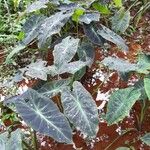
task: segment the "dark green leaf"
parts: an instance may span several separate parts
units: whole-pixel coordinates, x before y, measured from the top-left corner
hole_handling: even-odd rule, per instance
[[[122,59],[109,56],[109,57],[104,58],[104,60],[102,62],[104,65],[109,67],[109,69],[113,70],[117,70],[118,72],[122,72],[127,73],[125,72],[135,71],[137,69],[137,65],[135,64],[133,64],[127,61]]]
[[[52,100],[46,97],[32,89],[28,89],[27,91],[12,101],[15,105],[18,113],[19,113],[25,122],[36,131],[44,135],[45,135],[49,136],[53,138],[57,141],[60,142],[64,142],[70,144],[72,143],[72,133],[71,129],[67,120],[64,116],[59,110],[57,106],[54,104]]]
[[[44,47],[45,44],[50,37],[55,34],[60,32],[62,27],[63,27],[72,15],[73,14],[72,10],[71,12],[65,12],[61,11],[63,12],[58,12],[55,14],[49,17],[44,20],[42,25],[41,26],[39,30],[38,40],[39,42],[38,41],[38,45],[40,48]]]
[[[108,28],[102,25],[101,24],[101,29],[100,29],[96,32],[105,39],[115,44],[119,47],[125,51],[129,50],[128,49],[127,45],[126,45],[124,40],[118,35]]]
[[[86,136],[91,137],[91,138],[96,137],[97,132],[99,127],[98,128],[99,121],[97,107],[92,97],[88,91],[84,88],[80,82],[75,81],[73,84],[73,89],[72,93],[69,89],[64,88],[64,89],[61,95],[61,98],[65,114],[68,118],[75,126],[78,129]]]
[[[104,38],[101,37],[103,36],[100,36],[97,32],[99,28],[97,25],[93,24],[88,24],[90,25],[87,24],[83,24],[83,27],[85,35],[89,38],[89,40],[95,44],[102,46],[104,43]]]
[[[62,66],[64,64],[70,62],[76,53],[78,48],[79,39],[76,39],[70,36],[66,37],[65,39],[63,39],[61,43],[57,44],[54,48],[53,54],[54,58],[54,63],[57,67],[58,65],[58,68]]]

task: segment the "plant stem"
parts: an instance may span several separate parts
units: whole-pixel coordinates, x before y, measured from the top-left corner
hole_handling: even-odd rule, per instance
[[[142,107],[140,115],[140,117],[138,125],[139,130],[141,131],[143,122],[144,120],[145,114],[148,107],[148,103],[146,106],[146,100],[143,100],[142,103]]]
[[[36,134],[36,131],[34,129],[33,134],[33,142],[34,150],[38,150],[38,146]]]

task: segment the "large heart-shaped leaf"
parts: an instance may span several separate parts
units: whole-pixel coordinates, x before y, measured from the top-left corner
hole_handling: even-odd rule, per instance
[[[38,78],[42,80],[47,80],[47,78],[48,68],[46,66],[47,62],[40,59],[38,60],[34,63],[29,64],[29,65],[24,68],[23,68],[19,70],[23,73],[26,73],[24,74],[33,78]]]
[[[78,129],[85,135],[91,137],[95,137],[98,131],[98,126],[99,122],[98,115],[97,107],[92,97],[88,91],[84,88],[80,82],[75,81],[73,84],[73,89],[72,93],[69,89],[70,88],[64,88],[64,89],[61,95],[61,98],[65,114],[68,118],[75,126]]]
[[[142,54],[140,56],[139,54],[138,60],[137,67],[138,65],[137,72],[145,74],[149,74],[150,66],[150,56],[149,56]]]
[[[62,27],[63,27],[68,20],[71,16],[73,14],[72,10],[71,12],[66,12],[66,13],[62,11],[63,12],[58,12],[55,14],[49,17],[44,20],[42,25],[41,26],[39,30],[39,34],[38,39],[39,40],[38,44],[40,48],[43,47],[44,47],[45,43],[46,43],[48,38],[49,38],[53,35],[60,32]]]
[[[62,91],[62,89],[68,85],[70,81],[69,79],[60,79],[62,80],[57,80],[49,82],[43,85],[38,91],[38,92],[47,97],[52,97],[56,95],[60,92]]]
[[[148,78],[144,78],[144,87],[149,100],[150,100],[150,79]]]
[[[124,40],[118,35],[112,31],[108,28],[101,24],[101,29],[100,29],[96,32],[105,39],[115,44],[125,51],[129,50],[128,49],[127,45],[126,45]]]
[[[100,15],[99,13],[88,13],[86,14],[85,14],[79,17],[79,22],[86,23],[84,24],[89,24],[94,21],[99,21]]]
[[[22,42],[24,45],[27,45],[38,36],[38,33],[40,25],[44,22],[42,21],[46,18],[43,16],[38,15],[34,15],[32,16],[27,20],[23,26],[23,30],[25,33],[25,37]]]
[[[62,64],[70,62],[72,58],[73,58],[77,51],[78,47],[79,39],[74,39],[73,37],[69,36],[67,37],[64,39],[63,39],[61,43],[57,44],[54,48],[53,54],[54,58],[54,64],[59,67],[60,66],[62,66]]]
[[[21,133],[20,129],[18,129],[12,132],[11,133],[9,138],[9,133],[7,132],[3,132],[5,133],[0,134],[0,149],[3,150],[22,150],[22,140]]]
[[[100,36],[97,32],[99,28],[97,27],[99,26],[95,26],[97,25],[90,23],[92,24],[83,24],[83,27],[85,35],[89,38],[89,40],[95,44],[99,45],[103,45],[104,43],[104,38],[101,37],[103,36]]]
[[[150,133],[146,133],[145,135],[140,138],[143,142],[149,146],[150,146]]]
[[[57,106],[54,104],[52,100],[46,97],[32,89],[30,89],[21,95],[16,98],[18,99],[13,99],[12,102],[15,104],[17,112],[18,112],[26,123],[36,131],[42,134],[49,136],[53,138],[59,142],[64,142],[70,144],[72,143],[72,133],[71,129],[67,120],[64,116],[59,110]],[[9,100],[10,103],[11,100]]]
[[[139,90],[134,89],[133,87],[129,87],[129,88],[122,89],[116,90],[118,91],[113,92],[108,103],[106,117],[107,123],[110,125],[116,123],[117,123],[126,117],[129,113],[132,107],[136,101],[137,100],[138,100],[141,94]]]
[[[109,67],[109,69],[114,70],[116,70],[120,72],[126,72],[135,71],[137,68],[137,64],[134,64],[122,59],[109,56],[109,57],[104,58],[104,60],[102,62],[104,65]]]
[[[111,22],[112,24],[112,30],[116,32],[124,33],[127,28],[128,28],[130,21],[130,12],[128,9],[126,12],[124,8],[121,8],[112,18]]]

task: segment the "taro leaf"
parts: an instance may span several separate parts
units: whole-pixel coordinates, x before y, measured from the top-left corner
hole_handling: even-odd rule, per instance
[[[42,80],[47,80],[47,76],[48,68],[46,66],[47,62],[45,61],[43,61],[40,59],[38,60],[34,63],[29,64],[29,65],[24,68],[21,68],[20,70],[22,73],[26,73],[24,74],[33,78],[38,78]]]
[[[128,49],[127,45],[126,45],[124,40],[118,35],[108,28],[104,26],[101,24],[101,29],[100,29],[96,32],[105,39],[115,44],[119,47],[125,51],[129,50]]]
[[[148,78],[144,78],[144,87],[149,100],[150,100],[150,79]]]
[[[87,66],[87,62],[85,62],[78,60],[80,61],[69,62],[71,63],[66,63],[64,64],[60,67],[59,68],[54,65],[50,66],[48,66],[48,75],[49,73],[52,77],[53,76],[61,74],[66,73],[74,74],[75,73],[84,67]]]
[[[139,56],[139,57],[137,65],[138,66],[137,71],[138,73],[149,74],[150,66],[150,57],[146,55],[142,54],[140,55]]]
[[[62,88],[66,87],[69,83],[70,82],[69,79],[60,79],[62,80],[57,80],[49,82],[43,85],[38,91],[40,93],[44,96],[48,97],[52,97],[57,95],[58,93],[62,91]]]
[[[87,62],[85,62],[78,60],[80,61],[76,61],[64,64],[63,65],[61,68],[59,68],[58,72],[59,74],[68,73],[74,74],[75,73],[84,67],[87,66]]]
[[[80,82],[75,81],[73,84],[73,89],[72,93],[69,89],[70,88],[64,88],[61,95],[62,104],[64,109],[64,114],[67,116],[71,123],[73,123],[77,129],[78,129],[85,135],[91,138],[95,137],[98,131],[98,126],[99,122],[98,115],[97,107],[92,97],[88,91],[84,88]]]
[[[117,70],[119,72],[125,72],[123,73],[127,72],[134,71],[137,69],[137,65],[135,64],[133,64],[127,61],[122,59],[109,56],[110,57],[103,58],[105,59],[101,62],[106,66],[108,66],[110,70]]]
[[[140,140],[141,140],[146,144],[149,146],[150,146],[150,133],[146,133],[145,135],[140,138]]]
[[[49,17],[44,20],[42,25],[41,26],[39,30],[39,34],[38,39],[39,40],[38,45],[41,49],[42,46],[43,48],[44,46],[47,41],[47,39],[48,39],[53,35],[60,32],[62,27],[63,27],[68,20],[71,16],[74,13],[72,12],[68,12],[64,13],[63,11],[61,12],[59,12]]]
[[[72,142],[72,133],[71,129],[67,120],[64,116],[59,110],[57,106],[54,104],[52,100],[46,97],[32,89],[29,89],[19,97],[13,101],[11,102],[15,104],[16,108],[17,111],[25,122],[36,131],[44,135],[50,136],[51,137],[55,139],[56,141],[71,144]]]
[[[29,13],[39,10],[42,8],[47,8],[46,4],[50,1],[48,0],[38,0],[40,1],[36,1],[32,3],[32,4],[27,7],[26,12]]]
[[[112,24],[112,30],[116,32],[117,34],[117,32],[124,33],[127,28],[128,28],[130,21],[130,12],[128,9],[126,12],[124,8],[121,8],[112,18],[111,22]]]
[[[95,44],[99,45],[103,45],[104,43],[104,38],[101,37],[103,36],[100,36],[97,32],[99,28],[99,27],[92,23],[91,24],[87,25],[89,24],[83,24],[83,27],[85,35],[89,38],[89,40]]]
[[[95,53],[93,45],[88,41],[84,41],[84,43],[83,41],[79,47],[77,52],[80,60],[83,61],[87,62],[87,64],[90,68],[92,64],[93,64],[95,56]]]
[[[23,27],[23,29],[25,33],[25,37],[23,41],[21,42],[25,45],[27,45],[37,37],[38,35],[39,28],[45,18],[44,16],[34,15],[30,17],[25,23]]]
[[[113,92],[111,96],[110,95],[110,99],[107,106],[106,120],[109,126],[110,125],[117,123],[123,119],[128,115],[129,115],[129,113],[131,109],[134,104],[139,98],[141,94],[139,90],[134,89],[134,87],[128,87],[130,88],[120,89],[118,90]]]
[[[75,81],[79,80],[83,77],[86,72],[86,67],[84,67],[82,68],[75,73],[74,75],[73,73],[73,81]]]
[[[6,63],[9,63],[10,62],[12,57],[16,54],[20,52],[21,50],[25,49],[25,46],[21,44],[18,45],[14,48],[12,50],[8,55],[6,58]]]
[[[77,51],[78,47],[79,39],[74,39],[73,37],[69,36],[67,37],[64,39],[63,39],[61,43],[57,44],[54,48],[53,54],[54,58],[54,64],[59,67],[60,66],[62,66],[62,64],[70,62],[72,58],[73,58]]]
[[[79,22],[86,23],[84,24],[89,24],[94,21],[99,21],[100,15],[99,13],[87,13],[89,14],[85,14],[79,17]]]
[[[3,132],[5,133],[0,134],[0,149],[3,150],[22,150],[22,140],[21,133],[20,129],[18,129],[16,130],[12,132],[11,132],[10,136],[8,132]]]
[[[126,147],[120,147],[115,150],[132,150],[130,148]]]
[[[147,99],[147,95],[144,87],[144,81],[142,80],[140,80],[134,84],[134,88],[140,91],[141,93],[141,95],[139,99],[142,100],[143,100]]]

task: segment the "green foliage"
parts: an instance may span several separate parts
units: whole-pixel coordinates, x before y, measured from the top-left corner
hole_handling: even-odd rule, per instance
[[[91,95],[78,80],[82,78],[86,72],[87,67],[91,67],[95,59],[95,48],[98,46],[101,50],[106,52],[105,45],[106,42],[110,42],[117,45],[122,50],[126,53],[128,51],[128,47],[125,42],[125,40],[118,34],[125,33],[130,23],[130,7],[127,11],[123,6],[122,0],[113,0],[112,3],[104,1],[99,2],[94,0],[83,1],[79,0],[67,0],[63,1],[55,0],[50,1],[46,0],[43,1],[39,0],[35,1],[29,5],[27,5],[31,0],[23,2],[19,0],[12,0],[5,9],[0,10],[0,39],[3,46],[9,41],[8,46],[10,50],[5,62],[9,64],[16,55],[23,57],[24,52],[29,52],[29,47],[34,47],[35,52],[34,60],[24,61],[24,66],[18,69],[15,77],[11,78],[7,84],[7,88],[11,84],[17,83],[21,81],[25,78],[29,79],[34,78],[40,80],[44,80],[44,84],[43,84],[35,90],[29,88],[26,92],[18,96],[13,97],[5,101],[6,107],[10,104],[14,104],[17,113],[31,128],[40,133],[51,137],[55,140],[62,143],[73,144],[72,137],[72,132],[74,128],[82,133],[86,139],[91,140],[96,137],[96,135],[99,129],[99,116],[96,104]],[[150,99],[149,87],[150,79],[146,77],[138,82],[132,87],[129,87],[115,91],[111,95],[107,106],[107,110],[105,119],[109,125],[122,121],[130,112],[130,111],[137,100],[141,99],[145,102],[147,97]],[[149,56],[140,53],[137,63],[131,63],[126,60],[109,56],[104,58],[101,62],[111,70],[115,70],[120,74],[126,74],[131,72],[138,73],[139,76],[149,74],[150,66]],[[6,132],[0,135],[1,138],[0,143],[3,147],[11,145],[12,139],[8,139],[8,133]],[[15,149],[19,148],[20,150],[21,136],[17,135],[19,139],[14,139],[12,141],[18,140],[19,142]],[[149,134],[141,138],[143,142],[148,143]],[[47,53],[51,53],[53,61],[47,61]],[[10,119],[14,113],[10,115],[5,115],[3,119]],[[53,101],[56,97],[58,108]],[[14,138],[15,131],[10,135]],[[11,64],[16,66],[21,62]],[[1,3],[0,8],[3,8],[3,3]],[[109,23],[111,23],[111,30],[109,24]],[[21,10],[22,14],[19,15]],[[19,120],[13,120],[14,122]]]
[[[113,0],[113,2],[114,2],[116,7],[122,7],[123,3],[122,5],[122,0]]]
[[[5,149],[10,150],[23,150],[22,147],[22,138],[20,129],[18,129],[16,130],[10,134],[6,131],[6,132],[0,134],[0,148],[3,150],[7,150]]]
[[[103,14],[108,15],[111,13],[107,5],[103,5],[97,2],[92,4],[93,8]]]
[[[146,144],[149,146],[150,146],[150,133],[146,133],[145,135],[140,138],[140,140],[141,140]]]
[[[80,22],[79,21],[80,16],[84,14],[84,10],[82,9],[76,9],[73,15],[72,16],[72,20],[76,22]]]
[[[98,116],[97,107],[93,100],[92,96],[86,90],[82,85],[80,82],[75,81],[73,84],[73,88],[72,92],[68,89],[64,88],[64,89],[61,95],[62,104],[64,108],[64,113],[75,126],[86,136],[88,136],[91,138],[96,137],[96,135],[98,131],[98,125],[99,121]],[[84,123],[84,127],[83,125]]]
[[[136,90],[132,87],[128,87],[130,88],[120,89],[112,93],[110,99],[108,103],[106,117],[106,121],[107,121],[109,125],[116,123],[117,123],[122,120],[122,119],[128,115],[129,115],[129,113],[132,107],[139,98],[141,94],[140,91]]]
[[[150,100],[150,79],[148,78],[144,78],[144,87],[149,100]]]
[[[128,27],[130,22],[130,12],[128,9],[127,11],[123,8],[122,8],[117,12],[115,12],[117,13],[113,16],[111,21],[112,25],[112,30],[116,32],[116,33],[121,32],[119,33],[124,33]]]

